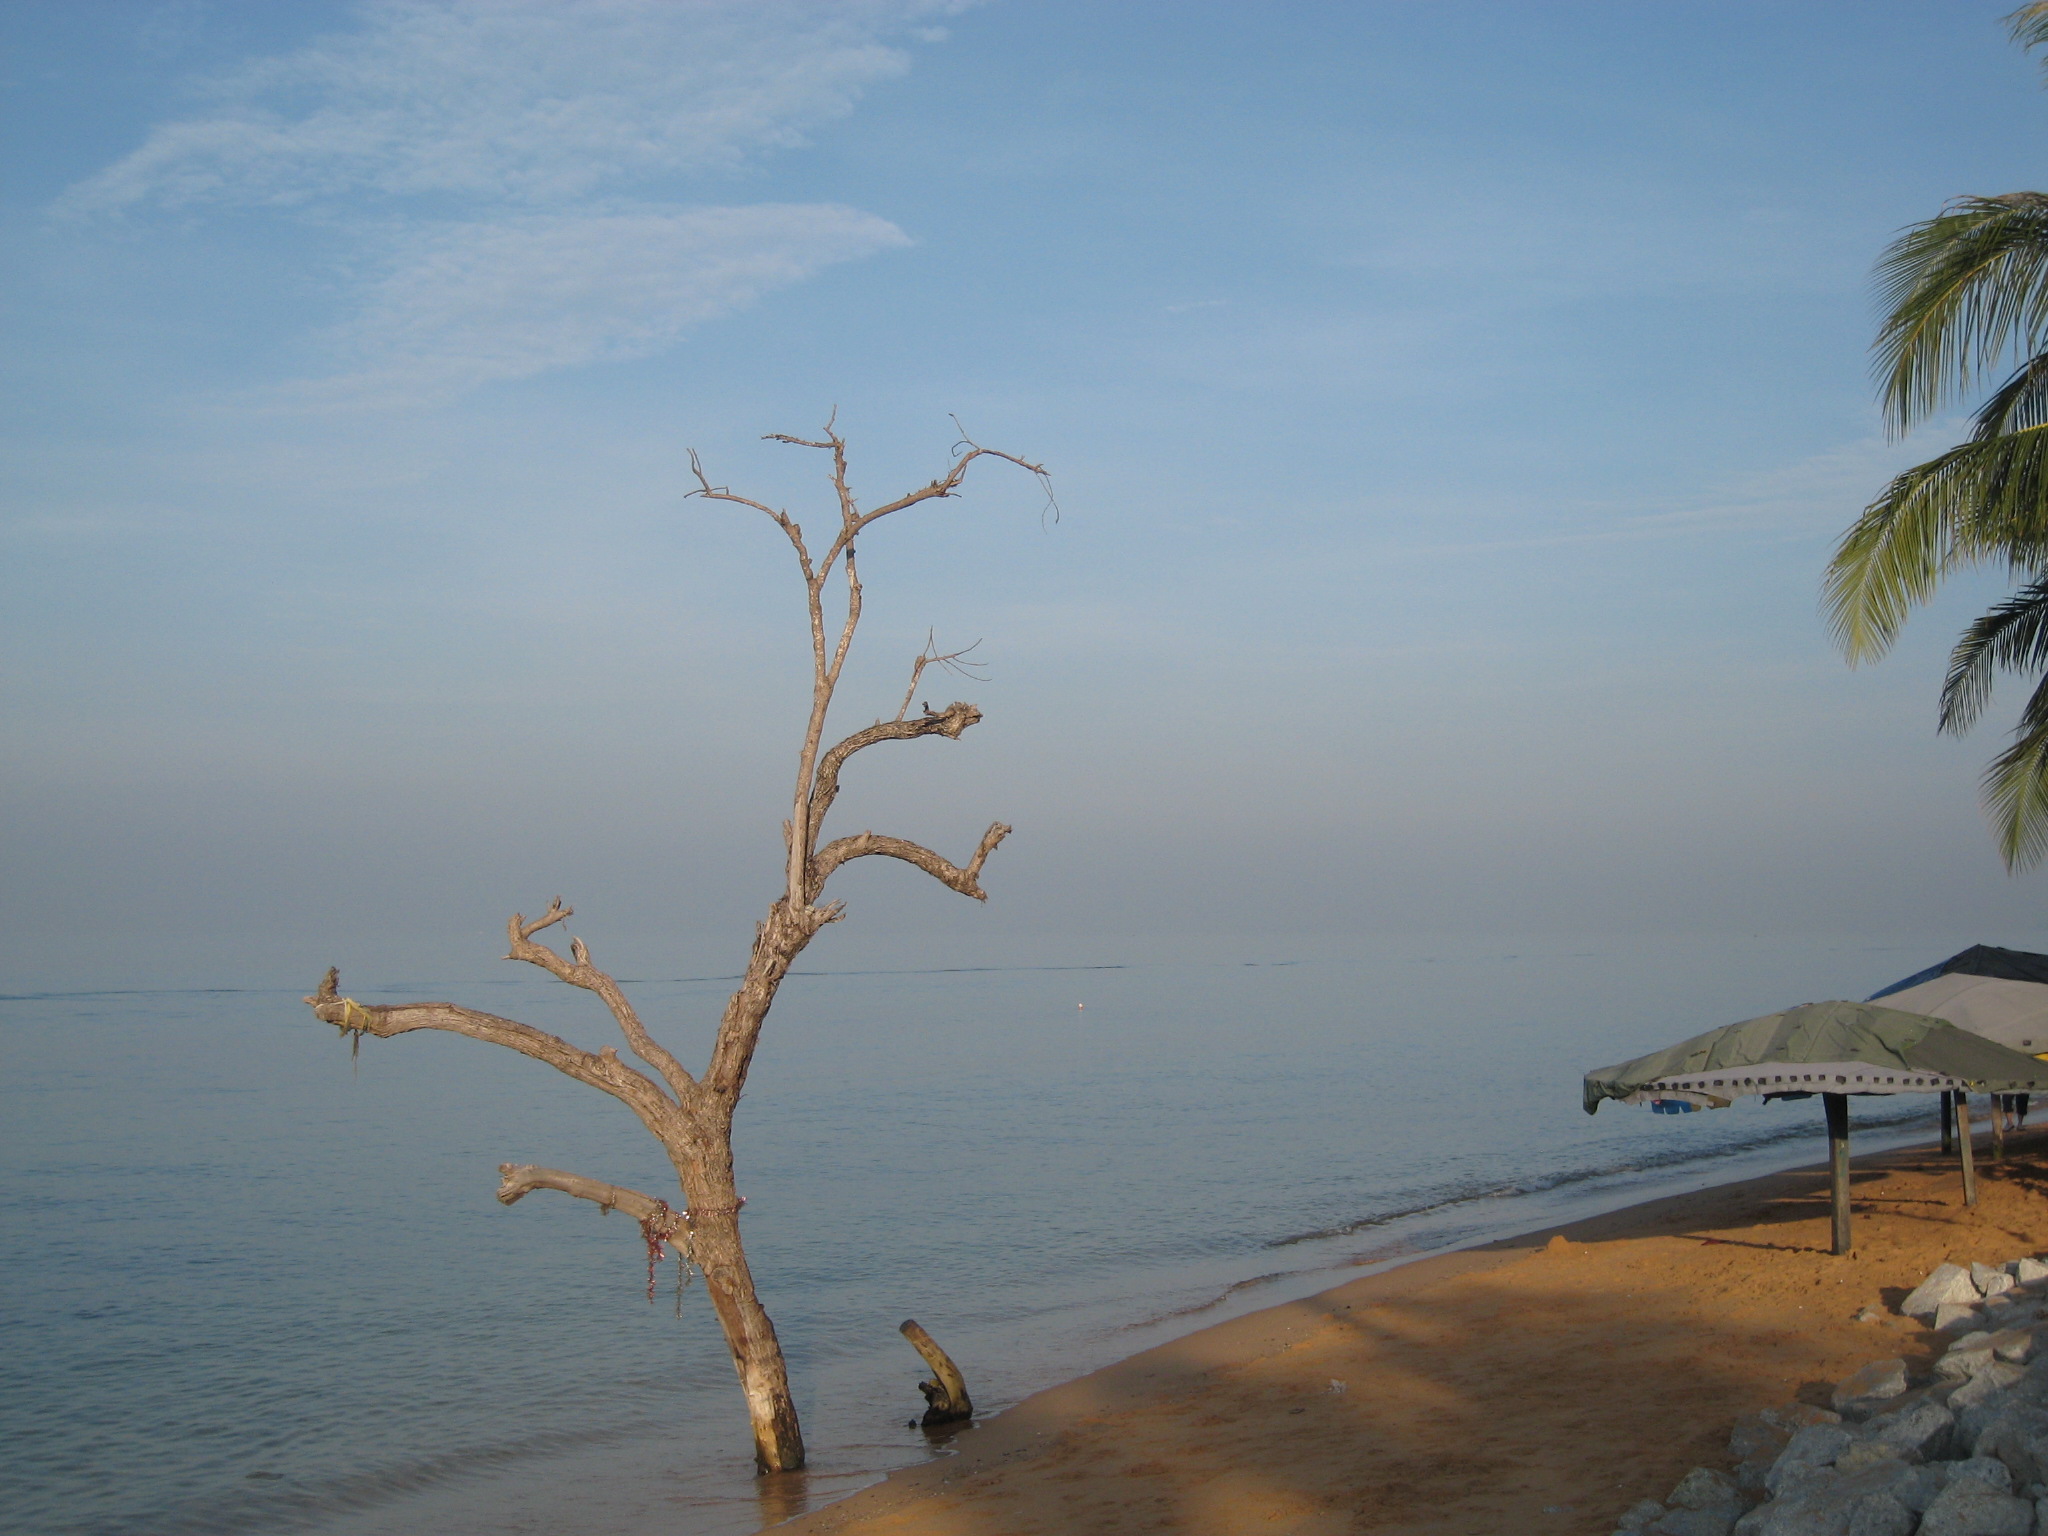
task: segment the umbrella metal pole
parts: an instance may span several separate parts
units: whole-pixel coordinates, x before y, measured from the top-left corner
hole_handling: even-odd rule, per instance
[[[1957,1140],[1960,1151],[1965,1206],[1974,1207],[1977,1203],[1977,1195],[1968,1094],[1957,1090],[1953,1096],[1956,1110]]]
[[[1830,1145],[1832,1237],[1831,1253],[1846,1256],[1851,1251],[1851,1233],[1849,1183],[1849,1141],[1847,1095],[1825,1092],[1822,1096]]]
[[[1950,1091],[1944,1090],[1939,1093],[1941,1152],[1944,1156],[1954,1152],[1954,1096]]]

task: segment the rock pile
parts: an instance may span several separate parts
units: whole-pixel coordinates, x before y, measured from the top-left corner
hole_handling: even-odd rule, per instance
[[[1662,1503],[1647,1499],[1623,1515],[1616,1536],[2048,1536],[2048,1263],[2028,1257],[1999,1266],[1942,1264],[1899,1307],[1954,1338],[1926,1381],[1915,1384],[1902,1357],[1872,1362],[1835,1387],[1832,1410],[1801,1404],[1763,1411],[1737,1423],[1729,1440],[1735,1473],[1694,1468]]]

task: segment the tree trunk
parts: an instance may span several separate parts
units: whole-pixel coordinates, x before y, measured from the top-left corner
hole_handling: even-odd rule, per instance
[[[737,1217],[743,1202],[733,1192],[728,1148],[713,1148],[707,1156],[693,1148],[675,1152],[683,1198],[680,1210],[637,1190],[538,1165],[500,1164],[499,1201],[510,1206],[538,1188],[556,1190],[633,1216],[650,1246],[664,1242],[682,1250],[701,1269],[747,1401],[759,1468],[763,1471],[796,1471],[803,1465],[804,1450],[777,1335],[757,1297],[741,1243]],[[670,1126],[670,1131],[687,1138],[700,1133]]]
[[[799,1470],[804,1464],[805,1452],[783,1356],[773,1324],[760,1302],[740,1243],[736,1211],[708,1209],[702,1214],[692,1213],[692,1246],[696,1261],[704,1273],[707,1291],[724,1333],[748,1407],[757,1465],[764,1472]]]
[[[805,1450],[782,1351],[773,1323],[759,1300],[741,1240],[738,1217],[743,1202],[737,1194],[731,1172],[730,1126],[699,1127],[700,1148],[674,1155],[685,1199],[691,1256],[704,1275],[707,1292],[722,1329],[748,1408],[757,1466],[763,1472],[796,1471],[804,1466]]]

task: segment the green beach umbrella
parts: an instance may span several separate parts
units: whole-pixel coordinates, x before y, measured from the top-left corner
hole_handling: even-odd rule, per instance
[[[1834,1252],[1849,1251],[1847,1096],[1928,1092],[1954,1092],[1965,1122],[1962,1148],[1967,1201],[1974,1205],[1974,1176],[1967,1125],[1967,1093],[2038,1092],[2048,1087],[2048,1064],[1938,1019],[1867,1003],[1834,1001],[1810,1004],[1715,1029],[1654,1053],[1585,1074],[1582,1105],[1590,1115],[1608,1097],[1626,1103],[1721,1108],[1744,1096],[1789,1097],[1822,1094],[1830,1136],[1834,1181]]]

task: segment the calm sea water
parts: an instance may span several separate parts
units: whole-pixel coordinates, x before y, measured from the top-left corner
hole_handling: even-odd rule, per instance
[[[48,993],[0,1000],[0,1526],[11,1532],[170,1536],[174,1533],[728,1533],[750,1531],[935,1451],[917,1429],[919,1362],[894,1329],[914,1315],[956,1355],[985,1411],[1192,1327],[1340,1282],[1350,1270],[1817,1157],[1821,1116],[1804,1103],[1677,1117],[1578,1108],[1579,1074],[1709,1026],[1814,998],[1861,995],[1962,945],[1936,938],[1922,945],[1748,941],[1407,945],[1335,955],[1275,951],[1270,940],[1212,943],[1205,959],[799,976],[783,992],[742,1111],[739,1154],[749,1253],[790,1356],[814,1467],[765,1492],[754,1480],[737,1389],[700,1288],[676,1298],[671,1264],[651,1305],[637,1226],[547,1193],[506,1209],[492,1199],[499,1161],[540,1161],[671,1195],[662,1158],[623,1109],[531,1062],[450,1036],[365,1042],[359,1059],[286,990]],[[353,987],[358,997],[450,997],[603,1042],[586,998],[538,977]],[[691,1058],[728,987],[710,978],[637,983],[642,1009]],[[1864,1146],[1922,1131],[1924,1105],[1858,1110]]]

